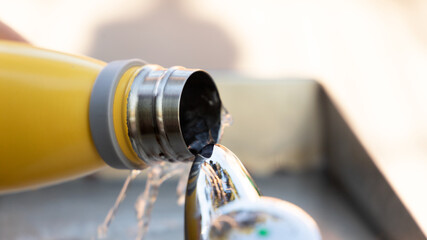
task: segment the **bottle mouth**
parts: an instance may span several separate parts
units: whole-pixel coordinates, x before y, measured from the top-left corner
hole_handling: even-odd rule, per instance
[[[163,161],[191,161],[205,145],[218,142],[221,123],[221,101],[213,79],[205,71],[178,67],[166,69],[157,65],[145,65],[134,79],[128,99],[128,121],[129,136],[133,148],[140,158],[148,165]]]
[[[181,130],[187,149],[194,155],[198,154],[206,145],[217,143],[219,138],[221,123],[221,109],[222,105],[220,99],[217,89],[211,77],[206,72],[200,71],[196,71],[190,75],[185,84],[181,95],[179,111],[179,118]]]

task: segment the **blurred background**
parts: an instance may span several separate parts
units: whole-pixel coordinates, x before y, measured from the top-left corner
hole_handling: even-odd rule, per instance
[[[422,229],[427,232],[427,121],[427,2],[422,0],[382,0],[378,1],[358,0],[339,1],[335,0],[302,0],[298,1],[280,0],[253,1],[247,0],[161,0],[157,1],[141,0],[76,0],[72,1],[34,0],[0,1],[0,19],[21,34],[34,45],[69,53],[85,55],[107,61],[128,58],[138,58],[165,66],[180,65],[208,70],[217,80],[224,102],[234,117],[234,125],[226,130],[223,143],[237,154],[253,175],[266,181],[265,193],[269,191],[269,178],[273,179],[281,172],[308,172],[322,167],[323,156],[321,112],[316,96],[315,83],[321,84],[370,157]],[[111,179],[123,178],[124,173],[108,170],[98,175],[102,178]],[[281,190],[276,188],[270,195]]]

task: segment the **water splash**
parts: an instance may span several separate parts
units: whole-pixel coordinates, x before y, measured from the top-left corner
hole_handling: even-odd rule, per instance
[[[176,176],[180,176],[177,187],[178,204],[181,205],[185,202],[185,193],[188,174],[190,167],[190,163],[175,163],[163,162],[149,168],[147,171],[147,179],[144,191],[139,195],[135,203],[135,207],[138,223],[138,233],[136,239],[141,240],[143,239],[148,229],[152,210],[158,194],[161,184],[172,177]],[[126,179],[124,184],[114,204],[108,213],[102,224],[97,228],[97,239],[105,239],[108,235],[108,230],[112,222],[121,203],[124,199],[127,191],[131,182],[140,174],[141,170],[132,170]]]
[[[132,170],[126,179],[124,184],[113,206],[109,211],[102,224],[98,226],[97,233],[97,238],[100,239],[107,237],[108,230],[111,223],[121,203],[124,199],[126,195],[126,193],[132,180],[133,180],[142,172],[139,170]]]
[[[225,128],[230,126],[233,124],[233,120],[232,116],[227,109],[223,106],[222,105],[221,112],[221,124],[219,134],[218,143],[221,141]]]
[[[148,171],[147,180],[145,188],[142,194],[138,198],[135,204],[135,209],[137,214],[138,224],[138,232],[136,240],[143,240],[149,226],[149,221],[151,217],[151,214],[153,207],[158,195],[160,185],[165,181],[170,178],[177,175],[181,175],[181,178],[178,184],[177,188],[177,192],[181,193],[183,188],[182,184],[182,179],[185,174],[183,174],[188,167],[189,163],[169,163],[163,162],[159,164],[151,167]],[[179,196],[178,202],[180,198]]]
[[[177,198],[177,204],[180,206],[184,205],[185,201],[185,196],[187,187],[188,177],[191,168],[191,164],[186,164],[184,171],[183,169],[183,174],[180,176],[176,190]]]

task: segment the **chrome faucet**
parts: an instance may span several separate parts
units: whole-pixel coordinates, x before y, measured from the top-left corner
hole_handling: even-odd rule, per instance
[[[189,240],[210,239],[268,239],[321,240],[321,235],[315,222],[307,213],[297,206],[282,200],[262,196],[255,183],[238,158],[229,150],[221,145],[208,145],[196,158],[191,169],[187,186],[185,209],[185,238]]]

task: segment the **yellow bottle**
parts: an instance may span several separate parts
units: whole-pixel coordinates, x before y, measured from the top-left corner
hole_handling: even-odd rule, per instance
[[[91,58],[70,55],[38,48],[25,44],[6,41],[0,41],[0,193],[5,193],[34,188],[71,179],[91,173],[107,164],[115,168],[128,169],[142,169],[159,161],[183,161],[192,159],[194,152],[213,138],[216,140],[220,122],[221,102],[215,85],[209,75],[204,71],[177,67],[166,69],[157,65],[149,65],[139,60],[114,61],[108,64]]]

